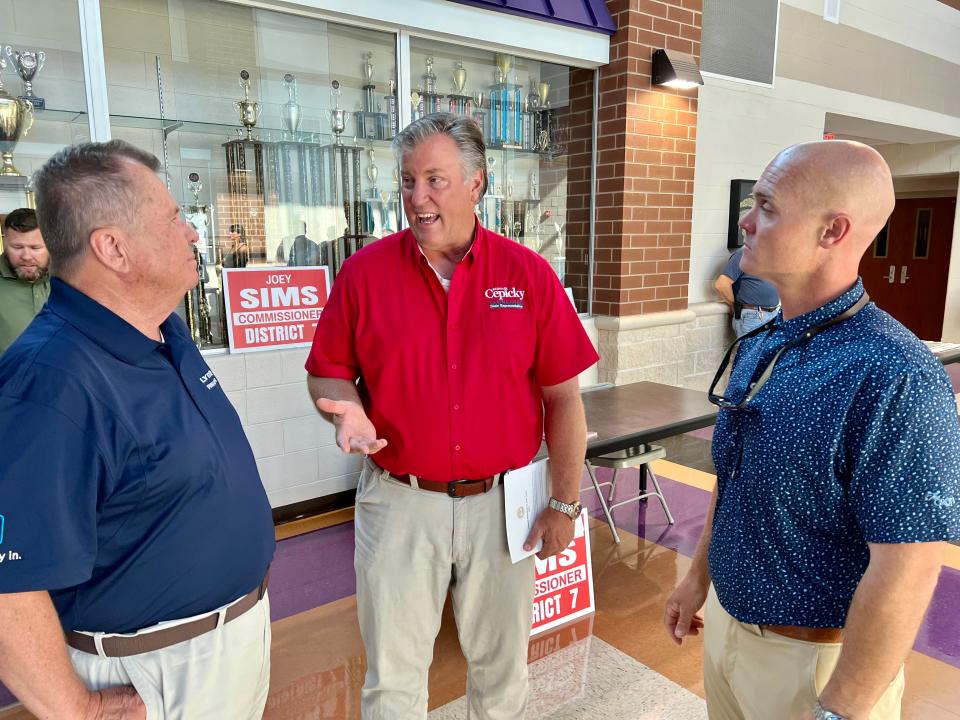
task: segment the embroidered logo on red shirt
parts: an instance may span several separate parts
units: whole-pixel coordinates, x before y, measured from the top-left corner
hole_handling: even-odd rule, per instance
[[[524,302],[525,290],[513,288],[501,287],[487,289],[484,294],[485,298],[491,300],[489,307],[492,309],[500,309],[504,308],[517,309],[524,309]]]

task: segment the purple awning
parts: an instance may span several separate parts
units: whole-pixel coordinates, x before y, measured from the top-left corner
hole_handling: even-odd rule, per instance
[[[580,28],[613,35],[617,29],[604,0],[449,0],[462,4]]]

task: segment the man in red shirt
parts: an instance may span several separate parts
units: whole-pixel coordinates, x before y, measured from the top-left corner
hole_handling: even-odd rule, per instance
[[[427,673],[446,595],[451,590],[461,645],[468,663],[468,702],[472,718],[512,720],[523,717],[527,695],[526,653],[532,613],[534,559],[511,564],[504,525],[503,472],[528,465],[538,451],[544,432],[549,449],[553,499],[536,523],[527,547],[543,539],[542,559],[565,549],[573,537],[586,435],[577,375],[599,359],[553,270],[538,254],[480,226],[473,209],[487,188],[483,135],[472,120],[437,113],[409,125],[393,142],[400,159],[403,203],[410,228],[364,248],[345,262],[319,322],[307,366],[309,390],[320,411],[335,424],[339,448],[367,456],[358,486],[355,518],[358,615],[369,667],[362,692],[363,720],[421,720],[427,717]]]

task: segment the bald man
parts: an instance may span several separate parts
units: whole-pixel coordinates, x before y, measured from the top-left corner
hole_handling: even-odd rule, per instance
[[[663,621],[675,642],[704,631],[704,680],[710,720],[887,720],[900,717],[904,665],[940,574],[944,540],[960,538],[960,435],[950,383],[940,363],[905,328],[869,301],[857,272],[860,259],[894,208],[894,193],[889,168],[876,151],[858,143],[833,141],[801,144],[783,151],[768,165],[754,187],[755,207],[739,222],[746,234],[742,270],[771,281],[780,295],[783,310],[773,326],[757,328],[733,344],[718,372],[709,396],[721,408],[712,445],[718,480],[704,532],[688,573],[668,600]],[[736,349],[736,357],[728,385],[721,395],[716,387]]]

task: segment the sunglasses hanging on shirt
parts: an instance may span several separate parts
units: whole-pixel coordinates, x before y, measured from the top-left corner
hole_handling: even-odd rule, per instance
[[[759,392],[770,377],[779,359],[786,351],[804,344],[828,328],[852,318],[869,303],[870,297],[865,291],[860,299],[843,313],[823,323],[809,329],[797,338],[783,345],[766,365],[759,378],[751,384],[745,396],[738,402],[716,393],[716,387],[727,368],[735,350],[742,341],[765,332],[772,332],[776,327],[776,318],[736,339],[727,350],[708,391],[708,401],[721,408],[732,409],[744,409]]]

